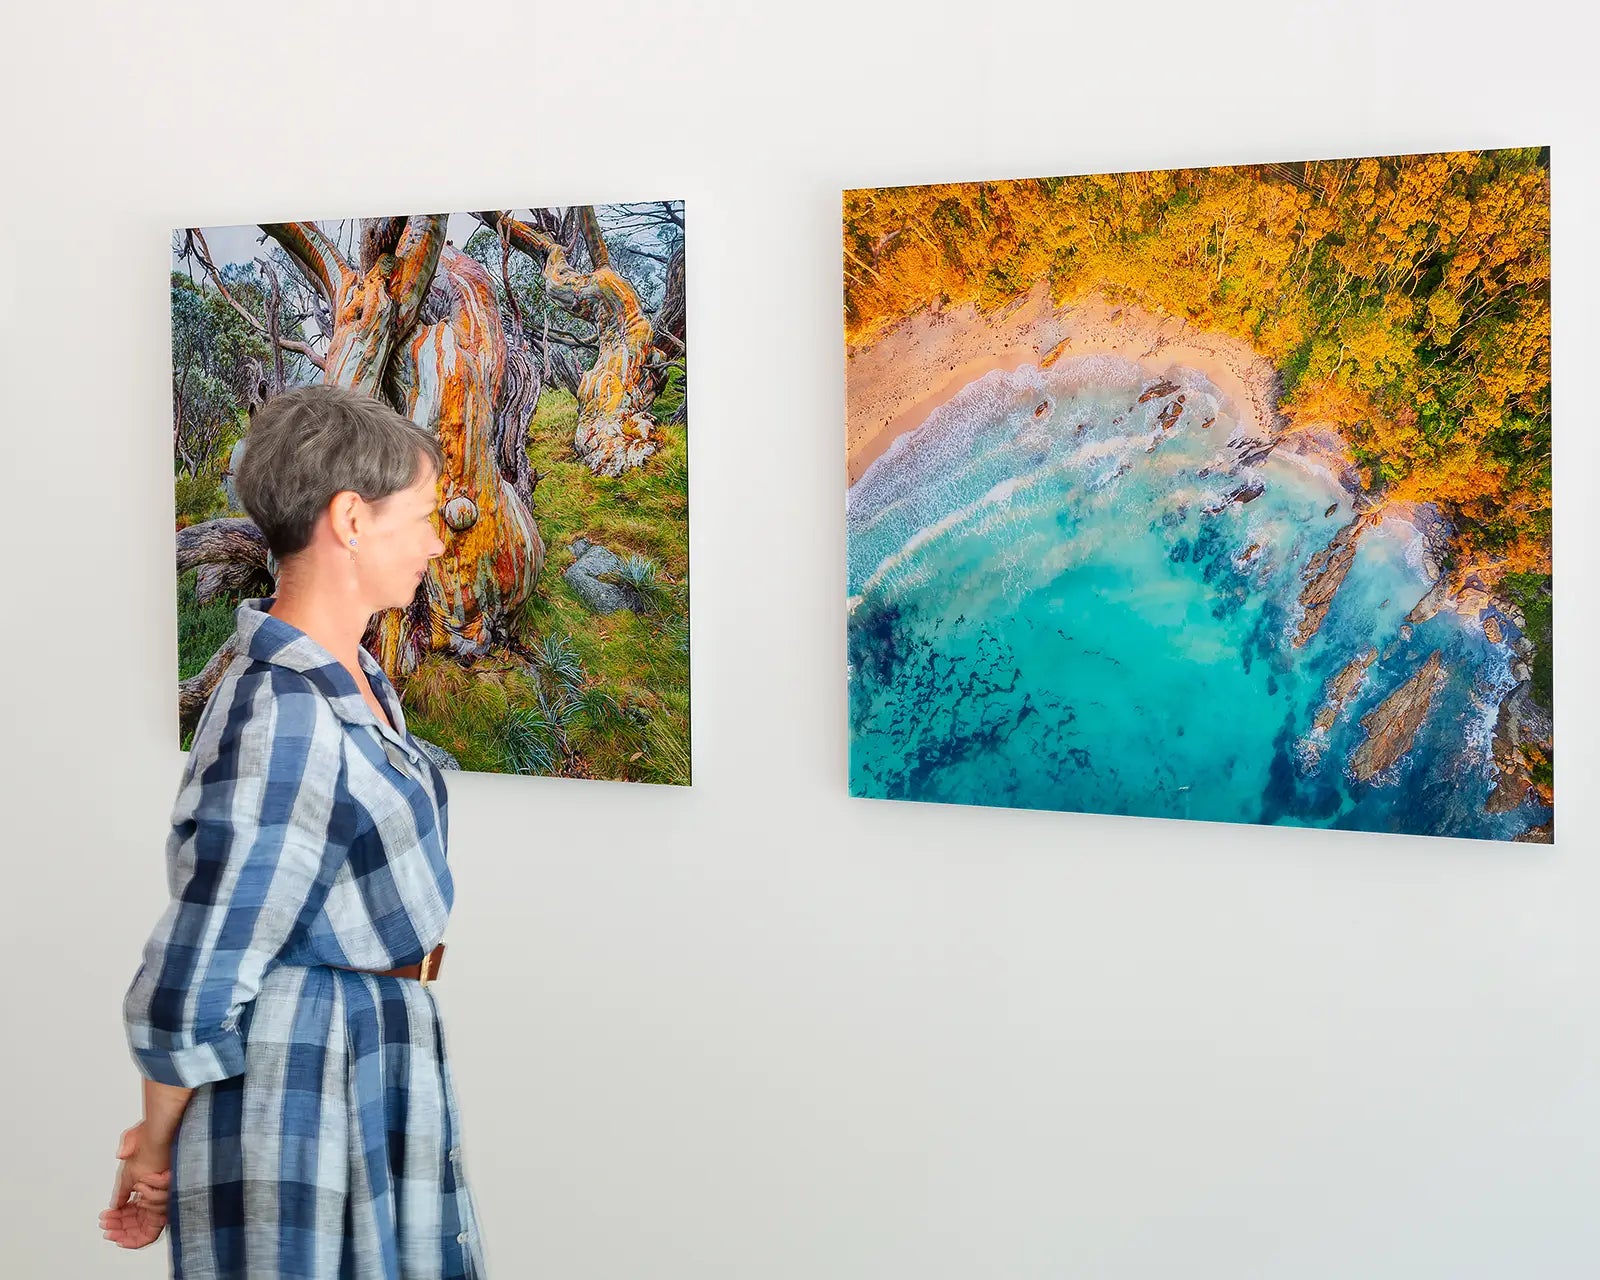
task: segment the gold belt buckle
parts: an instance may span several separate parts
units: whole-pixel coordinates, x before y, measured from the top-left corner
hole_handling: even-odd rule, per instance
[[[419,979],[422,986],[427,987],[431,980],[431,969],[435,952],[431,950],[425,954],[420,963]]]

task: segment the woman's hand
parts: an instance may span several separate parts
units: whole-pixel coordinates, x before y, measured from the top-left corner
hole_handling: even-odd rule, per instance
[[[170,1146],[146,1140],[145,1125],[142,1121],[124,1131],[117,1152],[119,1167],[109,1208],[101,1212],[99,1220],[104,1237],[123,1248],[142,1248],[157,1240],[166,1226],[170,1180]]]

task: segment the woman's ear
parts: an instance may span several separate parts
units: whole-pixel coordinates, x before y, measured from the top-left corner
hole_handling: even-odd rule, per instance
[[[347,546],[352,544],[352,540],[359,538],[363,521],[362,500],[356,492],[347,490],[336,493],[330,501],[327,510],[330,526],[339,543]]]

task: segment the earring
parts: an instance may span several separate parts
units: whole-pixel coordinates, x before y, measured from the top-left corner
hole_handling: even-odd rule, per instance
[[[353,537],[349,539],[349,545],[353,547],[357,546],[357,539]]]

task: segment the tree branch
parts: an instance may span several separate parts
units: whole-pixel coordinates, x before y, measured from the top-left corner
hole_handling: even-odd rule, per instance
[[[264,573],[268,572],[268,547],[265,537],[252,520],[235,517],[223,517],[192,525],[176,532],[176,567],[179,574],[200,565],[215,563],[242,564],[259,568]]]
[[[448,215],[416,215],[409,219],[394,251],[399,264],[388,289],[400,309],[395,327],[397,333],[403,334],[409,331],[416,319],[433,280],[444,243]]]
[[[364,273],[370,270],[384,254],[395,252],[409,220],[405,216],[395,217],[366,219],[361,222],[360,243],[360,269]]]
[[[603,238],[593,205],[586,205],[579,208],[579,221],[590,256],[593,267],[597,269],[611,265],[609,250]]]
[[[295,352],[304,356],[319,369],[324,367],[322,359],[306,343],[284,338],[271,332],[268,327],[237,300],[228,289],[212,259],[203,234],[199,228],[192,228],[189,232],[198,246],[195,252],[208,276],[229,306],[248,322],[259,335],[285,350]]]
[[[344,277],[354,271],[335,244],[310,221],[279,224],[259,224],[262,230],[272,237],[302,266],[308,278],[336,312]]]
[[[237,653],[237,635],[235,632],[222,644],[201,672],[179,684],[179,720],[180,734],[189,734],[196,727],[210,695]]]

